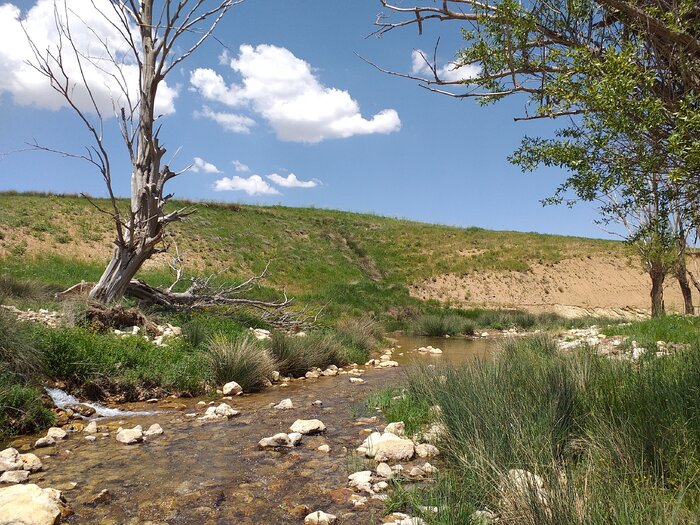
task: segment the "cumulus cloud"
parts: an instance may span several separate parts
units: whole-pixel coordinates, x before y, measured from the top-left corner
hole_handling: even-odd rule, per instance
[[[266,182],[258,175],[251,175],[250,177],[244,178],[239,176],[225,177],[216,181],[214,187],[215,191],[243,191],[252,196],[259,195],[277,195],[281,194],[278,190]]]
[[[194,157],[193,162],[190,168],[191,171],[197,173],[201,172],[206,173],[222,173],[214,164],[210,163],[199,157]]]
[[[233,160],[232,163],[236,172],[250,172],[250,170],[249,166],[243,163],[238,160]]]
[[[98,107],[105,117],[126,104],[125,89],[133,103],[138,99],[139,68],[122,35],[112,24],[120,24],[109,0],[94,0],[94,4],[83,0],[66,0],[67,15],[74,44],[82,56],[91,58],[82,60],[83,72]],[[55,110],[67,105],[62,96],[52,89],[48,79],[27,63],[37,61],[22,26],[40,53],[45,57],[48,50],[57,56],[59,52],[59,31],[56,26],[55,15],[63,20],[67,17],[61,1],[56,12],[54,0],[38,0],[31,8],[23,12],[20,8],[10,3],[0,4],[0,93],[5,92],[11,94],[15,103],[21,105],[29,105]],[[80,73],[78,60],[63,36],[63,65],[77,106],[83,111],[93,111],[91,100]],[[177,90],[163,81],[159,87],[155,110],[157,115],[174,113]],[[115,60],[111,60],[104,45],[111,51]],[[132,27],[133,33],[138,40],[138,31]],[[124,84],[121,88],[115,78]]]
[[[381,133],[386,134],[398,131],[401,125],[398,113],[392,109],[384,109],[370,118],[362,117],[359,105],[347,91],[323,85],[314,73],[309,63],[297,57],[286,48],[263,44],[258,46],[242,45],[236,58],[222,56],[222,60],[228,59],[228,64],[241,78],[241,82],[227,85],[223,77],[211,69],[201,68],[191,72],[190,84],[203,98],[235,108],[247,109],[260,116],[270,124],[279,139],[285,141],[314,143],[327,139],[350,137],[356,135]]]
[[[319,182],[316,180],[311,180],[305,181],[298,179],[294,173],[290,173],[286,178],[278,174],[275,173],[265,176],[274,183],[280,186],[288,188],[313,188],[317,186]]]
[[[437,74],[440,79],[451,82],[469,80],[477,77],[480,72],[480,66],[472,65],[461,66],[454,62],[449,62],[446,64],[437,68]],[[431,67],[432,63],[426,54],[421,49],[415,49],[412,53],[412,73],[431,77],[434,78],[434,73]]]
[[[194,114],[195,117],[202,117],[212,120],[217,123],[223,128],[228,131],[245,134],[250,133],[250,128],[256,124],[254,120],[244,115],[225,112],[216,112],[206,106],[200,111],[196,111]]]

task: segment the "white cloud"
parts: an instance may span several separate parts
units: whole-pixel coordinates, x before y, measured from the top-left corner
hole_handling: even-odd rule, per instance
[[[190,168],[191,171],[197,173],[201,172],[206,173],[222,173],[214,164],[210,163],[199,157],[194,157],[193,162]]]
[[[315,188],[318,184],[318,180],[309,180],[307,181],[299,180],[295,174],[291,172],[286,178],[275,173],[265,176],[276,184],[283,187],[290,188]]]
[[[203,117],[214,121],[227,131],[246,134],[250,132],[250,128],[256,124],[254,120],[244,115],[224,112],[216,112],[206,106],[200,111],[196,111],[194,114],[195,117]]]
[[[451,82],[458,81],[469,80],[477,77],[481,70],[480,66],[472,65],[460,66],[454,62],[449,62],[443,66],[437,68],[437,76],[442,80]],[[412,53],[412,73],[434,78],[431,59],[420,49],[414,49]]]
[[[217,191],[243,191],[252,196],[257,195],[279,195],[280,192],[262,179],[259,175],[252,175],[246,179],[239,176],[227,177],[215,181],[214,189]]]
[[[351,137],[355,135],[381,133],[386,134],[398,131],[401,125],[398,113],[392,109],[384,109],[368,119],[363,117],[358,104],[347,91],[324,86],[316,76],[308,63],[298,58],[286,48],[263,44],[255,47],[248,45],[240,45],[238,57],[230,59],[229,65],[242,79],[240,84],[226,85],[222,76],[210,69],[198,69],[192,72],[190,79],[191,86],[206,99],[224,104],[230,107],[249,109],[263,118],[271,125],[279,139],[285,141],[315,143],[326,139]]]
[[[10,3],[0,4],[0,93],[6,92],[11,94],[15,103],[21,105],[30,105],[54,110],[67,106],[65,100],[52,88],[48,79],[26,62],[36,60],[22,25],[40,53],[45,56],[47,49],[58,55],[59,33],[55,21],[55,16],[65,19],[64,2],[58,2],[56,11],[54,0],[38,0],[30,9],[24,11]],[[66,0],[66,4],[73,42],[81,54],[91,58],[82,60],[84,74],[101,112],[107,117],[114,114],[114,107],[119,108],[126,104],[126,98],[115,78],[121,80],[133,103],[138,99],[139,68],[123,37],[111,23],[119,24],[111,4],[113,0],[94,0],[94,4],[83,0]],[[73,99],[79,108],[86,111],[93,111],[89,94],[81,77],[78,60],[63,36],[63,66],[73,93]],[[155,109],[157,115],[174,113],[177,90],[163,81],[159,88]],[[107,46],[117,63],[109,59],[103,43]],[[139,33],[132,27],[135,36]]]
[[[250,170],[249,166],[237,160],[232,161],[235,171],[240,172],[250,172]]]

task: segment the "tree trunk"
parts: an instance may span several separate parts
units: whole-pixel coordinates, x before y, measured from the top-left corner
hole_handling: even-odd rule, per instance
[[[117,246],[114,250],[110,261],[97,284],[93,288],[90,293],[90,298],[104,304],[108,304],[122,297],[132,279],[136,274],[141,266],[154,252],[153,248],[149,249],[145,248],[135,253]]]
[[[665,312],[663,294],[663,285],[666,275],[663,266],[660,262],[652,262],[649,273],[652,282],[651,297],[652,308],[651,314],[653,318],[664,316]]]
[[[679,259],[679,263],[676,271],[676,275],[682,294],[684,302],[684,312],[688,315],[693,315],[695,311],[692,300],[692,292],[688,278],[687,270],[685,260],[685,253],[683,253]]]

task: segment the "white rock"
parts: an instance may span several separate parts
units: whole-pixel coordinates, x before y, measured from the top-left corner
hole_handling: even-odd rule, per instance
[[[134,444],[143,441],[143,431],[141,426],[137,424],[137,426],[131,429],[121,429],[117,432],[116,439],[120,442],[126,444]]]
[[[335,515],[326,513],[322,511],[315,511],[305,517],[304,522],[305,525],[326,525],[331,524],[336,522],[337,518]]]
[[[444,424],[439,422],[434,422],[423,434],[423,439],[429,443],[434,443],[445,437],[447,434],[447,429]]]
[[[280,372],[278,371],[273,371],[270,378],[272,382],[276,382],[280,380]]]
[[[403,421],[397,422],[392,422],[388,424],[385,428],[385,432],[389,432],[395,435],[399,436],[403,436],[405,432],[405,425]]]
[[[324,376],[329,377],[337,376],[338,374],[338,370],[336,369],[329,369],[331,368],[327,369],[320,373]]]
[[[42,489],[33,483],[24,485],[17,485],[0,489],[0,524],[7,525],[52,525],[57,524],[61,514],[62,498],[60,491],[48,488]]]
[[[29,472],[24,470],[17,470],[15,471],[7,471],[3,473],[0,477],[0,483],[5,484],[16,484],[26,482],[29,476]],[[2,517],[0,514],[0,523],[2,523]]]
[[[425,474],[423,470],[419,467],[418,466],[414,466],[409,473],[410,478],[411,477],[419,478],[421,477]]]
[[[251,330],[255,338],[259,340],[264,340],[271,339],[271,334],[269,330],[263,329],[252,329],[253,328],[249,329]]]
[[[67,432],[62,429],[58,427],[52,427],[48,429],[46,437],[52,438],[56,441],[66,438],[67,434]]]
[[[330,451],[331,450],[329,445],[325,444],[324,444],[320,446],[316,449],[324,453],[329,453]]]
[[[433,445],[429,444],[417,444],[415,447],[416,456],[423,459],[427,458],[431,458],[437,456],[439,452],[438,448]]]
[[[312,371],[310,371],[306,372],[305,377],[308,379],[313,379],[318,378],[320,377],[320,373],[314,370]]]
[[[56,443],[54,439],[49,437],[42,437],[37,440],[34,444],[34,448],[41,448],[53,446]]]
[[[14,448],[8,448],[0,452],[0,472],[11,471],[16,471],[24,469],[24,465],[20,456],[19,452]]]
[[[421,468],[422,471],[427,474],[433,474],[438,472],[438,469],[429,463],[427,461]]]
[[[497,516],[490,511],[486,510],[479,510],[472,513],[470,522],[476,525],[490,525],[497,521]]]
[[[372,472],[370,470],[357,472],[348,476],[349,484],[352,487],[357,487],[371,483]]]
[[[390,466],[386,463],[382,462],[377,465],[376,470],[377,475],[382,478],[387,479],[392,479],[394,476],[394,472]]]
[[[97,433],[98,430],[96,421],[91,421],[88,425],[84,427],[83,432],[83,433],[92,434]]]
[[[376,365],[376,368],[383,368],[398,367],[399,363],[395,361],[389,360],[385,360],[387,361],[383,361]]]
[[[214,409],[214,414],[221,417],[226,417],[230,418],[236,416],[241,413],[237,410],[235,410],[225,403],[222,403]],[[206,410],[209,412],[209,409]]]
[[[352,377],[349,379],[350,383],[356,384],[360,384],[365,383],[365,380],[361,378],[357,377]]]
[[[84,438],[86,441],[93,442],[96,440],[96,436],[94,435],[88,435]]]
[[[389,432],[382,434],[375,432],[370,435],[362,444],[357,451],[363,453],[368,457],[374,457],[376,461],[380,462],[391,461],[401,461],[410,459],[414,456],[415,450],[414,444],[411,440],[401,438]]]
[[[143,432],[144,436],[153,436],[163,434],[163,431],[164,432],[162,428],[158,423],[153,423],[147,430]]]
[[[352,505],[355,507],[359,507],[363,506],[367,503],[368,499],[367,497],[358,495],[359,494],[352,494],[350,497],[350,502],[354,504]]]
[[[377,493],[386,490],[388,487],[388,483],[385,481],[381,481],[372,485],[372,490]]]
[[[31,472],[36,472],[42,469],[42,464],[39,458],[35,455],[31,453],[26,453],[19,456],[22,462],[23,466],[23,470]]]
[[[227,383],[223,386],[222,391],[223,395],[239,395],[243,393],[243,389],[237,382],[233,381]]]
[[[292,448],[301,442],[301,435],[297,433],[292,433],[288,434],[284,433],[278,433],[271,437],[261,439],[258,444],[260,448],[266,449],[269,448]]]
[[[305,420],[297,420],[291,425],[290,430],[294,432],[306,435],[309,434],[321,433],[326,431],[326,427],[323,422],[317,419]]]
[[[523,509],[531,508],[533,498],[537,499],[545,508],[548,504],[548,496],[544,486],[544,481],[540,476],[523,469],[510,469],[507,474],[503,476],[499,484],[499,491],[501,498],[500,506],[508,512],[518,512]]]
[[[311,405],[317,407],[321,407],[323,406],[323,402],[320,400],[316,400],[311,403]]]
[[[283,400],[272,408],[280,410],[287,410],[295,408],[291,399],[288,398]]]

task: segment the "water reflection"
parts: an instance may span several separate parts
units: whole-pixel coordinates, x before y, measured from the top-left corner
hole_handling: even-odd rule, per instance
[[[396,349],[392,357],[401,365],[406,365],[417,362],[423,363],[460,364],[477,360],[491,360],[498,350],[500,338],[490,337],[486,338],[442,337],[424,337],[397,333],[390,336],[396,340]],[[429,346],[441,349],[442,354],[434,354],[419,352],[417,348]]]

